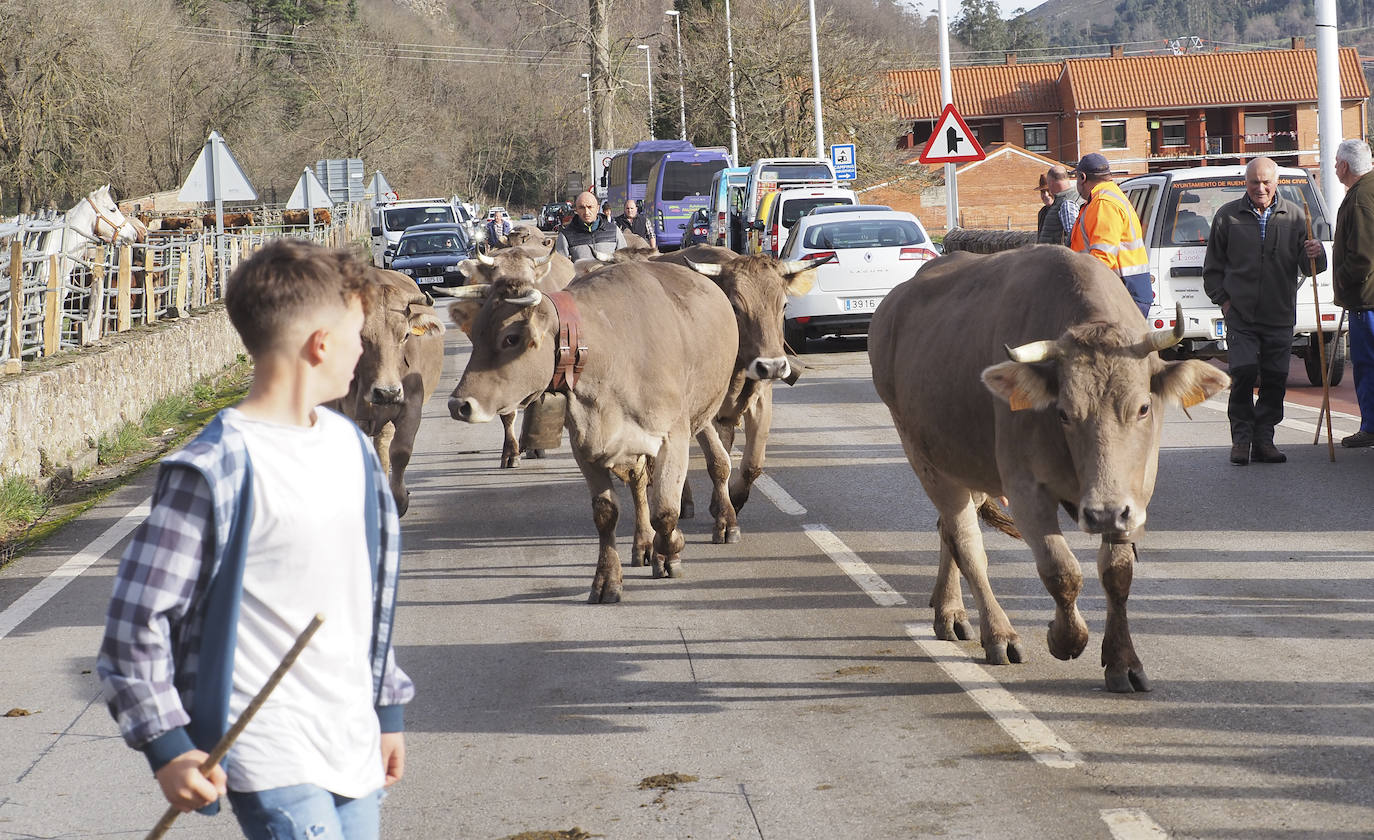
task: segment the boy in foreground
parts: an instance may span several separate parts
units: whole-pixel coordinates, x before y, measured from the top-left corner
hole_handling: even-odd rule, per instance
[[[213,813],[225,791],[247,838],[298,836],[355,840],[378,838],[383,790],[404,773],[403,705],[413,697],[414,686],[393,660],[391,640],[399,556],[399,528],[394,502],[371,445],[350,421],[319,404],[346,395],[358,357],[368,289],[363,265],[356,257],[297,239],[266,245],[232,274],[226,293],[228,315],[255,364],[254,384],[239,406],[222,411],[191,443],[162,462],[150,515],[135,533],[119,567],[97,666],[108,704],[128,745],[144,752],[170,805]],[[241,713],[315,613],[324,613],[326,622],[227,755],[207,777],[197,769],[208,751]]]

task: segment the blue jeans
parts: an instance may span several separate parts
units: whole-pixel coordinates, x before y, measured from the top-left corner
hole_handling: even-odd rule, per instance
[[[254,792],[229,792],[228,797],[241,829],[248,840],[380,840],[380,803],[385,794],[382,789],[353,800],[339,796],[317,786],[304,784]]]
[[[1374,433],[1374,310],[1350,310],[1348,314],[1349,322],[1349,350],[1354,388],[1361,413],[1361,431]]]

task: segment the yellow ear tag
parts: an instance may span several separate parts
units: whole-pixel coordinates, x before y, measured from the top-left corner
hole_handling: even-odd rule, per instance
[[[421,326],[417,325],[410,328],[410,333],[415,336],[421,336],[427,333],[426,327]]]
[[[1196,385],[1182,396],[1182,404],[1185,409],[1204,402],[1207,398],[1205,391],[1199,386]]]
[[[1013,391],[1009,399],[1010,408],[1013,412],[1030,409],[1032,405],[1029,395],[1017,386]]]

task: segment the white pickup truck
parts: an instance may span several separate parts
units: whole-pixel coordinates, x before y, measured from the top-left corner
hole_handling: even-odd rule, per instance
[[[1184,338],[1170,353],[1173,358],[1223,358],[1227,349],[1222,313],[1204,293],[1202,273],[1207,240],[1213,215],[1224,204],[1245,195],[1244,166],[1211,166],[1171,170],[1123,179],[1119,184],[1139,215],[1150,256],[1151,284],[1156,296],[1147,319],[1154,328],[1173,326],[1176,301],[1182,303],[1185,323]],[[1320,305],[1320,328],[1310,281],[1304,282],[1298,292],[1294,353],[1304,360],[1307,376],[1312,384],[1322,383],[1317,335],[1324,336],[1328,364],[1336,350],[1331,385],[1340,382],[1345,365],[1344,339],[1332,346],[1340,311],[1332,302],[1331,274],[1329,269],[1316,277],[1317,298]],[[1329,266],[1332,225],[1314,178],[1304,169],[1278,168],[1278,195],[1302,208],[1305,204],[1311,219],[1314,237],[1326,242]]]

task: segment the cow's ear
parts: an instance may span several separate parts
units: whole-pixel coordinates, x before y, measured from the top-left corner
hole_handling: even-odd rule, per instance
[[[1230,377],[1206,362],[1198,360],[1166,363],[1165,367],[1152,376],[1151,390],[1167,403],[1171,402],[1181,404],[1185,409],[1202,402],[1230,385]]]
[[[982,372],[981,377],[986,387],[997,397],[1008,403],[1012,411],[1046,409],[1057,401],[1057,377],[1053,366],[1043,366],[1030,363],[1007,361],[987,368]]]
[[[426,311],[411,316],[409,320],[411,335],[420,336],[430,333],[435,333],[441,335],[445,332],[445,327],[433,313]]]
[[[786,280],[788,280],[785,291],[788,296],[795,297],[801,297],[807,295],[814,285],[816,273],[814,270],[808,270],[793,275]]]
[[[449,307],[449,317],[467,336],[471,337],[471,330],[475,318],[485,301],[480,299],[465,299],[452,302]]]

